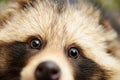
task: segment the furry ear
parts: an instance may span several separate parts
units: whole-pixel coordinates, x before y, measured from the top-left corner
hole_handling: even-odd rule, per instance
[[[104,30],[103,36],[107,37],[106,38],[107,54],[108,53],[115,57],[119,59],[120,57],[120,53],[119,55],[120,49],[120,45],[119,47],[120,42],[120,38],[119,38],[117,33],[112,27],[109,21],[102,17],[100,20],[100,23],[103,27],[105,31]]]
[[[117,33],[116,32],[112,27],[109,21],[107,20],[103,17],[102,16],[99,22],[103,27],[104,31],[104,35],[108,41],[112,41],[113,40],[117,37]]]
[[[3,25],[7,23],[7,20],[10,20],[10,17],[11,19],[13,15],[16,11],[16,9],[17,11],[19,6],[17,2],[10,1],[12,2],[9,2],[2,6],[0,10],[0,27],[1,29]]]
[[[0,27],[1,29],[3,25],[7,23],[7,21],[11,20],[11,19],[14,15],[14,14],[18,12],[25,7],[27,7],[25,5],[29,3],[31,3],[29,2],[33,0],[10,0],[9,2],[2,6],[2,8],[0,8]]]

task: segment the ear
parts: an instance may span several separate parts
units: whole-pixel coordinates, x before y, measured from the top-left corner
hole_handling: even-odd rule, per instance
[[[0,8],[0,28],[1,28],[5,25],[3,24],[7,24],[7,21],[11,20],[11,18],[13,18],[15,13],[19,12],[22,8],[23,10],[23,8],[25,5],[26,4],[30,1],[32,0],[10,0],[9,2],[2,6],[2,8]]]
[[[17,11],[19,6],[17,2],[12,1],[10,2],[9,2],[2,6],[0,12],[0,28],[5,24],[6,24],[8,20],[10,20],[16,11],[16,9]]]
[[[104,29],[103,37],[104,35],[106,38],[106,44],[107,48],[105,49],[107,49],[107,53],[108,53],[117,58],[120,58],[120,53],[119,55],[120,49],[120,45],[119,47],[120,42],[120,38],[118,37],[117,33],[112,27],[108,20],[104,19],[106,18],[101,18],[100,23],[103,27]]]
[[[99,22],[101,26],[102,24],[104,31],[104,36],[106,37],[107,41],[111,41],[115,39],[117,37],[117,33],[116,32],[112,27],[109,21],[103,17],[101,17]]]

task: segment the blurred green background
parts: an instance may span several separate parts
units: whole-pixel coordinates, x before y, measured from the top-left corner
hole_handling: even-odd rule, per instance
[[[99,4],[104,8],[107,9],[111,9],[120,10],[120,0],[92,0],[95,2]]]

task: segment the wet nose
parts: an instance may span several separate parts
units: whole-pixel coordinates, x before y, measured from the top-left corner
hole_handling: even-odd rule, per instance
[[[59,80],[60,76],[60,71],[59,67],[53,62],[47,61],[45,62],[44,62],[38,65],[35,72],[35,76],[36,80]]]

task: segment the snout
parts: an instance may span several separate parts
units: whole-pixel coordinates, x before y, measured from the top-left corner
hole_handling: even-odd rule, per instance
[[[21,79],[19,80],[74,80],[74,73],[73,69],[71,65],[63,54],[59,54],[57,50],[57,52],[53,50],[51,51],[52,50],[48,51],[50,50],[45,50],[41,52],[41,53],[34,56],[30,58],[26,66],[22,69],[21,74]]]
[[[47,62],[43,62],[38,65],[35,71],[35,79],[38,80],[59,80],[60,76],[60,72],[61,74],[60,69],[58,66],[58,65],[51,61],[45,61]]]

